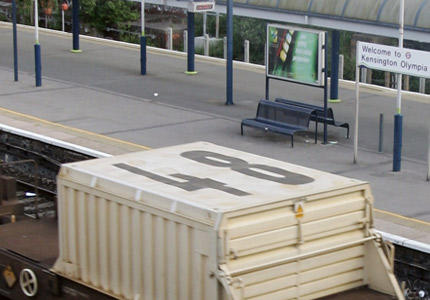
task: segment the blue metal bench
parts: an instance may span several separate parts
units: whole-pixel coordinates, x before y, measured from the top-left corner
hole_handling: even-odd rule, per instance
[[[347,130],[347,138],[349,138],[349,123],[343,122],[339,122],[334,120],[334,116],[332,108],[327,108],[327,118],[325,118],[324,113],[324,107],[303,103],[291,100],[279,98],[275,98],[275,102],[294,106],[307,108],[313,110],[311,117],[311,121],[316,121],[316,137],[317,135],[318,127],[318,123],[324,123],[324,120],[326,120],[328,125],[333,125],[331,126],[346,128]]]
[[[258,105],[256,117],[252,119],[244,119],[241,124],[241,135],[243,135],[243,127],[246,126],[257,128],[281,134],[288,135],[291,137],[291,146],[294,147],[294,133],[301,131],[307,131],[309,128],[309,123],[313,110],[308,108],[273,102],[274,101],[261,100]]]

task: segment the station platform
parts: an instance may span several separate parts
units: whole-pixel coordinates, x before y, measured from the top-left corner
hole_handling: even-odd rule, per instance
[[[404,96],[405,134],[402,172],[391,172],[392,120],[387,120],[384,153],[377,153],[377,131],[379,112],[391,117],[394,111],[395,97],[385,91],[366,89],[362,95],[359,159],[358,164],[353,164],[352,140],[345,139],[343,129],[329,127],[329,144],[323,146],[321,135],[318,144],[313,144],[313,131],[298,136],[294,148],[290,148],[289,139],[282,136],[247,130],[244,136],[240,136],[240,120],[255,115],[258,100],[264,96],[264,70],[253,65],[235,64],[234,106],[225,106],[225,66],[221,60],[197,58],[196,67],[199,72],[196,76],[185,76],[186,57],[180,53],[150,50],[148,58],[148,74],[142,77],[138,73],[138,48],[113,42],[88,39],[81,39],[82,54],[69,53],[71,42],[69,35],[41,31],[43,74],[43,87],[34,88],[32,33],[30,29],[19,28],[20,82],[13,82],[11,41],[11,29],[3,23],[0,27],[0,53],[11,53],[0,57],[0,123],[111,154],[117,154],[202,140],[253,153],[370,182],[375,200],[376,229],[402,238],[405,242],[413,241],[428,249],[430,242],[430,183],[426,181],[426,156],[429,103],[427,97],[410,95]],[[315,104],[322,102],[321,90],[276,81],[272,86],[272,98],[282,96]],[[337,119],[353,124],[354,91],[346,86],[340,90],[342,102],[332,105]]]

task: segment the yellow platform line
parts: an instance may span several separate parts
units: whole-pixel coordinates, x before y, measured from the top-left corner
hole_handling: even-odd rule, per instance
[[[0,111],[1,111],[18,116],[49,125],[59,127],[68,130],[108,140],[114,142],[121,143],[127,145],[136,147],[141,148],[145,150],[149,150],[152,148],[145,146],[141,145],[119,139],[100,134],[89,131],[68,126],[53,122],[43,119],[30,115],[18,112],[4,108],[0,107]],[[380,209],[374,208],[375,211],[379,213],[392,216],[401,219],[425,225],[430,226],[430,222],[408,217]]]
[[[383,210],[375,208],[373,210],[379,213],[387,215],[408,221],[417,223],[425,225],[430,226],[430,222],[425,221],[413,218],[408,217],[398,214]]]
[[[14,111],[4,108],[0,107],[0,111],[1,111],[18,116],[25,118],[42,123],[53,126],[59,127],[68,130],[92,136],[118,143],[122,143],[122,144],[136,147],[141,148],[145,150],[149,150],[152,148],[145,146],[141,145],[130,142],[115,138],[100,134],[89,131],[68,126],[53,122],[43,119],[30,115]]]

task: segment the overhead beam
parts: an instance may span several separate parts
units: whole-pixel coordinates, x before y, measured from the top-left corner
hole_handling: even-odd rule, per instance
[[[324,16],[318,16],[301,14],[297,14],[289,12],[275,11],[260,9],[255,9],[237,6],[236,5],[234,15],[269,20],[277,22],[285,22],[302,25],[323,27],[324,28],[341,30],[389,37],[398,38],[398,25],[363,21],[352,19],[339,18]],[[420,31],[416,30],[412,30],[406,26],[404,32],[404,39],[430,43],[430,30],[424,30]],[[226,9],[225,5],[217,4],[215,10],[217,12],[222,13],[226,13]]]
[[[336,16],[320,15],[307,15],[302,12],[298,13],[287,11],[264,9],[245,7],[235,3],[234,15],[260,19],[271,20],[277,22],[285,22],[302,25],[315,26],[332,29],[348,31],[389,37],[398,38],[398,25],[379,22],[342,18]],[[404,39],[430,43],[430,29],[414,30],[406,25],[404,32]],[[168,0],[146,0],[147,3],[184,8],[188,8],[188,1]],[[215,12],[226,14],[226,5],[218,2],[215,8]],[[141,1],[139,0],[130,0],[133,1]]]

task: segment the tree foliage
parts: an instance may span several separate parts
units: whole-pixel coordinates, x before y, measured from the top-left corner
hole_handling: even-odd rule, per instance
[[[244,54],[244,41],[249,39],[250,45],[250,61],[256,63],[264,64],[264,51],[266,36],[266,26],[267,22],[266,20],[256,19],[245,17],[234,16],[233,21],[233,56],[235,60],[243,60]],[[207,31],[211,36],[215,36],[216,26],[216,16],[208,16],[207,21]],[[227,35],[227,28],[226,24],[227,20],[226,15],[220,15],[219,26],[219,33],[221,38]],[[202,35],[203,21],[202,14],[196,14],[196,36]],[[222,57],[222,52],[220,55],[215,55]],[[221,47],[220,51],[224,51]]]
[[[99,33],[103,33],[107,31],[107,28],[111,28],[126,29],[130,23],[139,19],[140,15],[140,11],[136,7],[136,3],[131,2],[124,0],[81,0],[81,15],[82,21],[92,28],[96,29]]]

